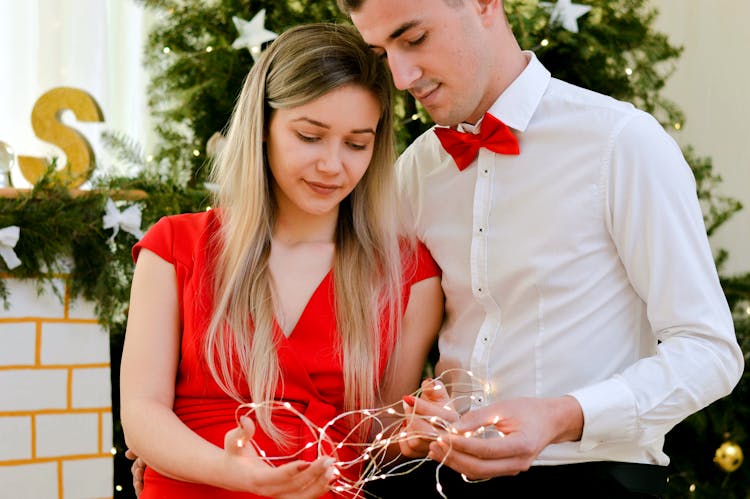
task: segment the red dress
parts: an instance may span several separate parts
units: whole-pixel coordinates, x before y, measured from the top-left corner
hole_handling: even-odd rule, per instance
[[[216,233],[219,223],[213,211],[165,217],[155,224],[133,249],[133,256],[136,260],[141,248],[146,248],[175,266],[180,309],[181,339],[181,356],[177,373],[174,412],[192,430],[215,445],[222,447],[225,433],[236,426],[235,413],[238,403],[226,395],[214,381],[202,358],[202,342],[211,309],[211,282],[209,272],[213,267],[209,241]],[[283,394],[280,385],[276,392],[277,400],[288,401],[317,426],[322,426],[344,411],[344,385],[342,369],[337,350],[337,332],[333,306],[333,279],[330,271],[314,292],[288,338],[276,327],[279,363],[283,380]],[[259,496],[170,479],[147,467],[144,479],[144,490],[139,499],[247,499]],[[309,431],[299,418],[285,411],[274,411],[273,422],[285,432],[296,437],[292,447],[281,450],[258,427],[253,439],[269,456],[293,454],[311,440]],[[440,271],[423,245],[419,244],[415,272],[410,272],[404,287],[403,298],[406,304],[411,284],[438,275]],[[331,433],[335,440],[350,430],[340,419],[341,424],[334,425]],[[314,446],[297,455],[296,459],[315,460],[318,449]],[[339,460],[353,459],[356,455],[339,455]],[[347,453],[351,447],[344,447],[340,452]],[[380,357],[387,359],[388,351]],[[384,361],[379,370],[382,376]],[[249,397],[246,387],[243,396]]]

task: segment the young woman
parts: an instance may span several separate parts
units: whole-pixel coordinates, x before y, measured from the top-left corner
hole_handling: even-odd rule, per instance
[[[426,250],[399,233],[393,166],[391,86],[385,66],[351,28],[329,24],[298,26],[280,35],[252,67],[236,106],[223,149],[215,165],[212,178],[219,186],[213,211],[162,218],[134,248],[135,269],[121,373],[122,421],[128,446],[147,463],[141,498],[244,498],[261,496],[311,498],[329,494],[329,482],[338,472],[356,480],[358,468],[335,469],[331,457],[318,455],[318,447],[305,448],[311,436],[299,413],[319,427],[348,410],[394,402],[417,387],[423,363],[443,316],[438,270]],[[357,418],[339,418],[328,433],[333,440],[346,438]],[[235,412],[240,403],[259,403],[252,419],[242,419],[243,430],[238,432]],[[353,460],[360,451],[347,446],[337,451],[336,462]],[[289,402],[291,410],[272,409],[265,401]],[[295,456],[270,463],[257,453],[255,445],[267,456]]]

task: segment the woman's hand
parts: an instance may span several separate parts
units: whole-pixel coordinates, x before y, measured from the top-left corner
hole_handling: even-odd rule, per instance
[[[334,460],[330,457],[322,457],[312,462],[300,460],[274,467],[263,460],[250,442],[255,432],[255,426],[251,419],[243,416],[240,420],[240,426],[226,433],[224,445],[226,463],[227,481],[232,484],[232,489],[280,499],[316,499],[330,490],[329,484],[335,475]]]
[[[440,422],[456,423],[460,417],[451,404],[450,397],[444,384],[438,380],[426,379],[421,383],[421,394],[419,398],[408,396],[404,397],[403,402],[405,417],[405,425],[403,431],[407,434],[406,438],[399,438],[400,451],[403,455],[410,458],[419,458],[424,457],[429,453],[431,443],[446,429],[439,426]]]

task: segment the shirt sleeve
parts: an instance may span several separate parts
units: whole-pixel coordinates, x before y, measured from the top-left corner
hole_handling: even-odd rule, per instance
[[[731,392],[742,375],[744,360],[737,342],[732,319],[716,270],[696,192],[695,180],[678,146],[653,117],[641,112],[630,120],[615,134],[609,161],[604,169],[608,228],[631,285],[646,304],[647,320],[658,342],[655,354],[639,360],[614,377],[571,393],[581,404],[585,421],[580,450],[589,450],[605,442],[635,441],[642,445],[658,440],[684,418]]]

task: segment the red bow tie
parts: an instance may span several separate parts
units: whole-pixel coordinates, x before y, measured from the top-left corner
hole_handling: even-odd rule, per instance
[[[446,151],[452,156],[460,172],[471,164],[476,157],[480,147],[484,147],[496,153],[514,155],[521,154],[517,139],[507,125],[487,112],[482,121],[479,134],[464,133],[448,128],[434,128],[435,133]]]

